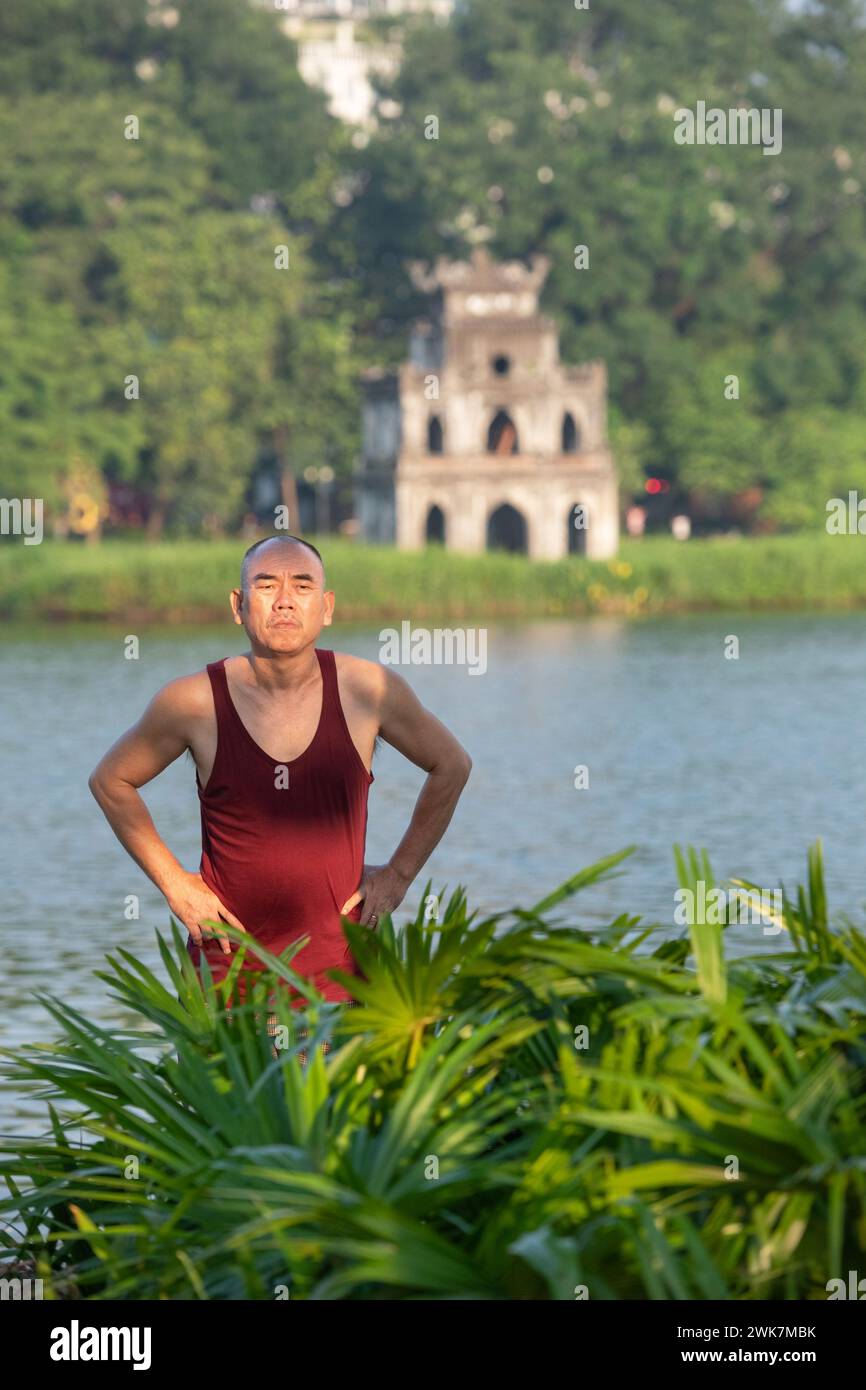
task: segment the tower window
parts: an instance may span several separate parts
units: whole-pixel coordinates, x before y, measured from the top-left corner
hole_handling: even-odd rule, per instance
[[[561,449],[562,453],[578,453],[580,446],[580,433],[571,412],[566,412],[563,416]]]
[[[498,355],[492,359],[493,370],[495,374],[502,376],[508,375],[511,365],[511,359],[506,355]]]
[[[443,454],[443,430],[440,418],[434,415],[429,418],[428,425],[428,453],[433,454]]]
[[[518,440],[516,428],[512,420],[504,410],[499,410],[492,421],[488,430],[487,449],[488,453],[503,454],[515,454],[519,452]]]
[[[528,545],[528,535],[526,519],[522,513],[510,504],[502,504],[488,517],[487,530],[487,550],[504,550],[514,553],[527,553]]]
[[[444,545],[446,538],[446,525],[444,513],[438,505],[434,504],[429,509],[426,522],[425,537],[428,544],[437,544]]]

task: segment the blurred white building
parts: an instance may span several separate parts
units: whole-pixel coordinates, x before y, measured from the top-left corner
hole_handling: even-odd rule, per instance
[[[477,554],[487,549],[505,549],[547,561],[578,553],[593,559],[609,559],[618,552],[618,476],[607,435],[607,372],[602,360],[570,365],[561,362],[556,322],[539,310],[538,299],[552,263],[549,257],[535,254],[529,260],[494,261],[484,248],[476,247],[470,261],[452,261],[440,256],[432,267],[420,262],[407,263],[414,285],[431,296],[429,314],[413,324],[408,360],[396,368],[369,367],[363,374],[363,453],[356,479],[360,531],[366,540],[414,551],[435,542],[457,552]]]
[[[297,43],[299,72],[307,83],[323,90],[328,96],[329,109],[334,116],[348,124],[362,128],[374,125],[373,109],[375,98],[371,78],[375,75],[390,77],[398,70],[402,56],[400,25],[387,22],[410,19],[415,16],[428,15],[442,23],[447,23],[458,0],[250,0],[256,7],[278,12],[283,30]]]
[[[291,16],[299,16],[305,18],[330,17],[346,17],[361,19],[428,13],[447,19],[455,7],[455,0],[259,0],[263,6]]]

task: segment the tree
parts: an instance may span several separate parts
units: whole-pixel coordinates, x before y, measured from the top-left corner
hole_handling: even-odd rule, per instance
[[[850,411],[866,364],[866,255],[860,93],[866,74],[866,38],[862,4],[847,0],[795,9],[776,0],[736,0],[707,13],[674,0],[618,0],[580,12],[568,5],[526,6],[521,0],[471,0],[447,29],[416,30],[399,75],[380,90],[398,105],[367,148],[354,155],[359,194],[339,216],[340,232],[371,266],[370,349],[389,362],[403,356],[407,320],[424,305],[407,287],[404,261],[445,253],[463,257],[481,240],[499,258],[546,252],[553,262],[542,305],[560,321],[564,359],[606,358],[613,400],[624,419],[646,427],[642,464],[653,471],[663,459],[685,488],[712,477],[720,500],[751,482],[770,489],[783,484],[780,448],[765,449],[797,403]],[[739,105],[783,111],[781,154],[765,155],[756,147],[675,144],[674,113],[699,101],[725,109]],[[720,394],[727,374],[749,380],[736,408]],[[574,269],[576,244],[589,246],[590,269]],[[425,139],[431,114],[438,118],[438,139]]]
[[[324,198],[336,168],[333,152],[346,141],[297,72],[295,50],[276,27],[277,16],[254,11],[242,0],[215,0],[206,7],[148,8],[133,0],[36,0],[31,10],[0,14],[0,73],[9,94],[0,104],[0,139],[9,154],[0,172],[0,230],[9,263],[4,328],[12,346],[0,374],[0,418],[8,423],[0,451],[7,486],[31,495],[38,486],[58,512],[65,506],[66,480],[86,466],[145,488],[152,498],[151,529],[225,527],[238,521],[263,433],[282,441],[287,479],[295,459],[325,453],[338,472],[351,468],[358,432],[357,370],[350,349],[350,315],[316,267],[317,226],[328,213]],[[288,247],[290,265],[280,270],[277,249]]]

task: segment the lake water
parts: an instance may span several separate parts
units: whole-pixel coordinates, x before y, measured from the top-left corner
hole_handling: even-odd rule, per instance
[[[866,899],[864,712],[866,684],[866,614],[838,615],[703,615],[633,622],[602,618],[488,627],[486,674],[446,665],[400,667],[423,702],[454,730],[474,758],[473,773],[447,835],[406,898],[413,913],[428,873],[435,891],[462,883],[481,912],[531,905],[579,868],[630,843],[639,847],[617,878],[588,890],[560,911],[571,921],[597,925],[625,910],[674,929],[674,842],[707,848],[717,878],[737,874],[770,889],[804,880],[806,846],[823,837],[831,909],[862,921]],[[168,906],[114,838],[87,788],[87,776],[107,746],[136,719],[148,699],[165,681],[245,648],[237,627],[142,631],[139,660],[124,659],[124,630],[91,627],[0,628],[5,717],[1,726],[4,968],[0,981],[0,1046],[52,1036],[53,1024],[33,997],[35,989],[53,992],[103,1022],[123,1017],[94,974],[107,952],[123,944],[162,973],[153,930],[167,930]],[[380,863],[391,854],[407,824],[424,775],[385,745],[373,764],[367,862]],[[143,792],[162,835],[187,868],[197,868],[200,845],[194,766],[183,757]],[[323,644],[378,659],[378,627],[330,628]],[[34,1103],[0,1094],[0,1132],[23,1127]],[[758,926],[731,929],[734,941],[772,948]],[[123,910],[128,894],[140,896],[140,921],[127,922]],[[739,660],[725,660],[725,638],[739,638]],[[575,767],[588,767],[589,788],[575,789]]]

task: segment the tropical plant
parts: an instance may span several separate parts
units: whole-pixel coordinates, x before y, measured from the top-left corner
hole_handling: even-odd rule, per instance
[[[62,999],[41,996],[60,1032],[59,1040],[5,1054],[7,1078],[38,1091],[49,1107],[50,1133],[0,1150],[6,1256],[35,1268],[50,1297],[217,1299],[552,1299],[825,1298],[827,1281],[855,1264],[866,1237],[866,1119],[863,1094],[866,934],[847,920],[829,925],[819,844],[810,853],[809,888],[783,898],[778,920],[791,937],[786,947],[735,956],[724,950],[724,927],[693,920],[682,937],[624,914],[600,930],[561,920],[557,913],[575,893],[612,872],[630,849],[583,870],[532,908],[478,918],[461,890],[431,901],[429,883],[414,921],[399,929],[384,916],[376,933],[343,919],[361,974],[337,975],[359,1002],[355,1009],[327,1003],[291,969],[295,946],[278,959],[241,938],[228,982],[198,981],[177,927],[159,943],[167,984],[123,948],[98,975],[141,1021],[136,1029],[103,1028]],[[713,881],[707,858],[690,850],[677,856],[681,886]],[[259,974],[238,974],[251,948]],[[266,1009],[278,1019],[275,1037],[262,1024]]]

